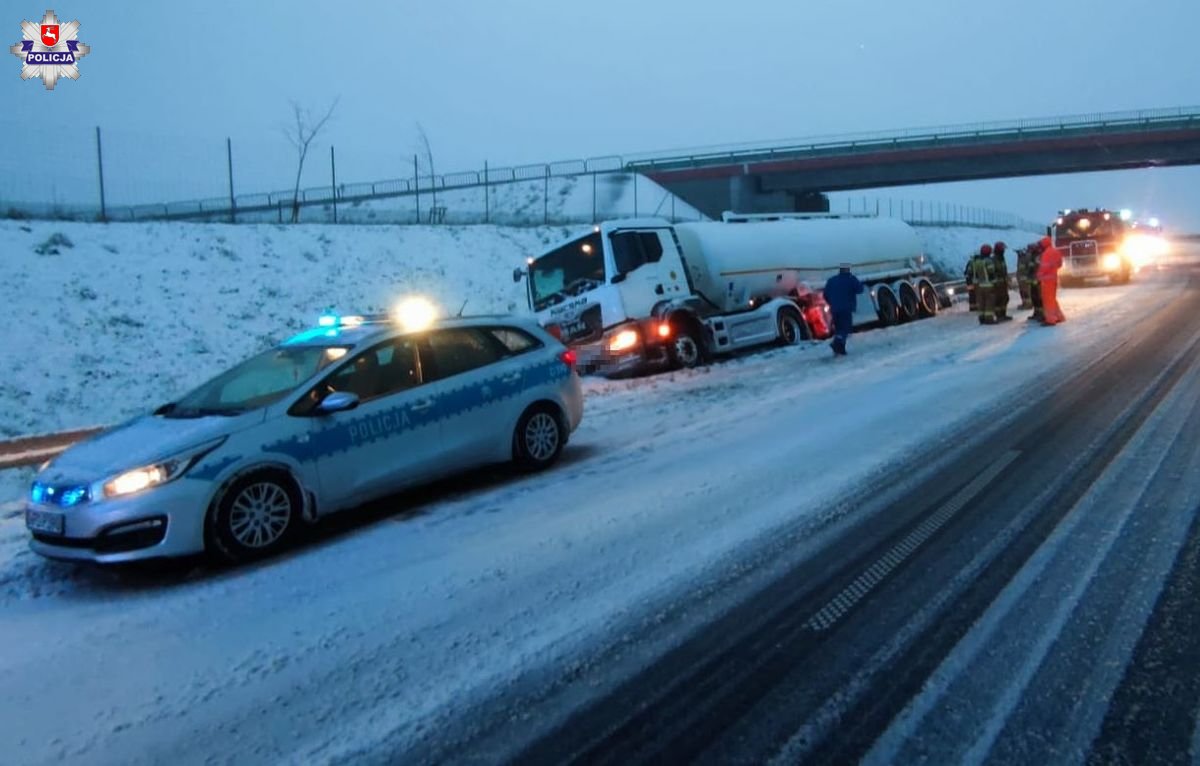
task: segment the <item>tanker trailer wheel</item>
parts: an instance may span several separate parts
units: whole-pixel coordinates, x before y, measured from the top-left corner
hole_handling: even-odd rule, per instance
[[[891,326],[899,323],[900,319],[900,307],[894,295],[890,289],[882,288],[877,293],[876,301],[877,305],[877,312],[881,326]]]
[[[799,312],[793,309],[784,307],[777,314],[777,343],[782,346],[794,346],[811,339],[811,334],[807,325],[802,318]]]
[[[902,282],[899,287],[900,321],[905,322],[914,320],[918,317],[920,308],[919,297],[915,288],[909,282]]]
[[[678,368],[691,369],[700,366],[705,360],[704,348],[701,340],[700,331],[695,322],[688,320],[678,322],[672,322],[674,336],[668,348],[672,366]]]
[[[926,281],[922,281],[919,285],[918,289],[920,301],[920,315],[923,317],[931,317],[937,315],[940,305],[940,301],[936,290],[930,282]]]

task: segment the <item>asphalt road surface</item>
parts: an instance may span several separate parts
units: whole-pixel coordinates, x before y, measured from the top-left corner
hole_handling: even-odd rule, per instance
[[[870,512],[822,550],[719,618],[633,678],[515,750],[509,748],[541,715],[536,703],[452,753],[428,752],[430,760],[613,764],[664,763],[1190,763],[1200,756],[1200,616],[1195,609],[1200,560],[1200,270],[1193,265],[1178,273],[1188,288],[1114,340],[1107,352],[1069,379],[1043,381],[1012,396],[1026,403],[978,423],[935,474],[898,498],[880,495]]]

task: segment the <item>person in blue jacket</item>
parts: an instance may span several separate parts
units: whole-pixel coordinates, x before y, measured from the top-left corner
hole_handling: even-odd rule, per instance
[[[857,295],[864,293],[864,286],[851,272],[851,263],[841,263],[839,269],[839,273],[829,278],[826,283],[823,294],[832,314],[834,329],[834,337],[831,347],[835,355],[846,355],[846,341],[852,330],[854,313],[857,307]]]

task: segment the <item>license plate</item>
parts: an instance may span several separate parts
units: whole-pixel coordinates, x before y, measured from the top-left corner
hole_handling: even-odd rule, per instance
[[[63,514],[37,510],[26,509],[26,525],[29,530],[47,534],[60,535],[64,534],[64,522],[65,518]]]

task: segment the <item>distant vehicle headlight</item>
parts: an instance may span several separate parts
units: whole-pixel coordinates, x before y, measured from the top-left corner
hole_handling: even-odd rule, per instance
[[[1120,269],[1121,265],[1121,259],[1119,255],[1112,253],[1103,256],[1102,266],[1105,271],[1115,271]]]
[[[100,493],[93,492],[93,497],[99,495],[105,498],[112,498],[132,494],[173,481],[183,475],[203,457],[223,443],[226,437],[221,437],[155,463],[123,472],[101,482]]]

